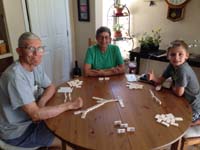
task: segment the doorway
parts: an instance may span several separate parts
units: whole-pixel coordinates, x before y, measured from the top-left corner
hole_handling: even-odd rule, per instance
[[[41,38],[42,42],[45,47],[45,52],[42,64],[48,76],[49,76],[53,83],[57,85],[65,81],[70,79],[70,74],[72,59],[72,51],[71,45],[69,41],[69,33],[70,29],[69,20],[69,5],[68,0],[23,0],[23,8],[25,16],[27,29],[28,30],[36,34]]]

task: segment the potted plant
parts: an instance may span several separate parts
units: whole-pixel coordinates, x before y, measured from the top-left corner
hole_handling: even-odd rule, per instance
[[[146,32],[144,33],[139,41],[142,53],[143,52],[147,52],[154,51],[159,49],[159,45],[161,41],[161,34],[160,36],[161,29],[157,29],[159,30],[152,30],[151,34],[149,34]]]
[[[116,9],[115,14],[117,16],[123,16],[123,13],[122,12],[125,6],[126,5],[122,5],[119,0],[116,0],[114,5],[115,11]]]
[[[124,26],[118,23],[117,23],[113,26],[114,36],[115,37],[117,38],[122,37],[122,33],[121,30],[123,27]]]

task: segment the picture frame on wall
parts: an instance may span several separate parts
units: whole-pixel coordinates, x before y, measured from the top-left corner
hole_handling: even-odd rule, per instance
[[[78,0],[78,20],[80,21],[84,21],[89,22],[90,21],[90,17],[89,4],[89,0]]]

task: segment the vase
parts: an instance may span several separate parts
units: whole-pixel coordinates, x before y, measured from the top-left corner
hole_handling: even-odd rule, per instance
[[[117,16],[123,16],[122,10],[123,12],[123,7],[118,8],[117,6],[115,14]]]
[[[122,35],[121,31],[115,31],[114,33],[114,37],[118,38],[122,37]]]

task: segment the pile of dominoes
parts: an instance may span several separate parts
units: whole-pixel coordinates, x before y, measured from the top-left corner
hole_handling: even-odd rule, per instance
[[[119,134],[122,134],[126,132],[135,132],[135,127],[130,127],[129,128],[128,123],[122,123],[122,121],[120,120],[116,120],[118,121],[114,121],[114,126],[119,127],[117,130],[118,135]]]
[[[74,80],[67,82],[70,87],[81,88],[81,87],[83,83],[84,82],[77,79],[75,80]]]
[[[171,113],[167,114],[159,114],[155,115],[155,118],[157,122],[167,127],[171,126],[169,125],[177,126],[178,128],[179,124],[178,125],[177,121],[183,121],[183,118],[179,117],[176,117]]]
[[[143,89],[143,85],[135,83],[127,82],[127,85],[126,86],[130,89]]]
[[[98,80],[101,81],[106,80],[107,81],[111,79],[108,77],[99,77]]]
[[[73,88],[69,87],[61,87],[56,91],[59,93],[64,93],[65,98],[64,101],[65,103],[67,100],[71,101],[72,97],[71,99],[71,94],[73,90]]]

